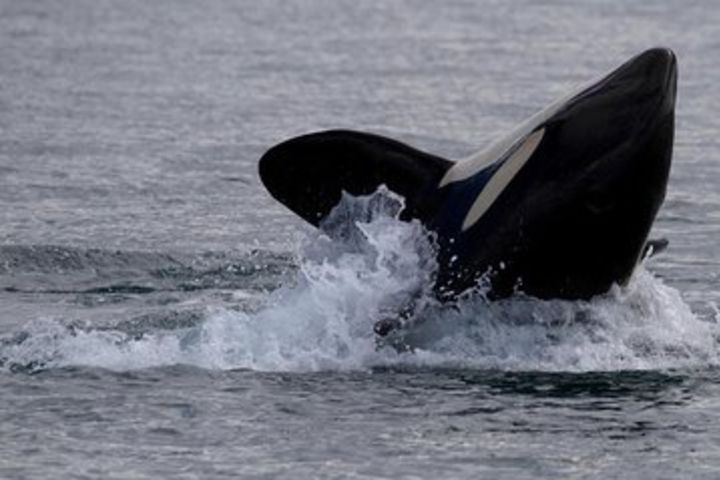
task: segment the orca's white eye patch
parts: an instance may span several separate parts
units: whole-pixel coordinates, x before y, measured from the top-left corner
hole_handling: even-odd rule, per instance
[[[469,210],[463,222],[462,231],[466,230],[476,223],[495,201],[498,197],[533,154],[542,140],[544,133],[544,128],[535,131],[528,135],[522,143],[502,164],[493,175],[479,194]]]

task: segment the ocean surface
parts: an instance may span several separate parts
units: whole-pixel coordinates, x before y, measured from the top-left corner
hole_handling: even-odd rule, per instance
[[[531,479],[548,478],[717,479],[720,475],[720,69],[720,4],[708,1],[399,1],[311,0],[213,1],[0,0],[0,479],[184,479],[253,478]],[[540,301],[521,296],[492,304],[475,295],[449,310],[436,306],[409,339],[414,349],[401,352],[374,341],[372,322],[432,276],[432,256],[419,225],[398,222],[387,207],[359,226],[352,242],[332,242],[304,224],[266,194],[257,175],[257,160],[268,147],[291,136],[318,129],[342,127],[383,133],[448,158],[462,158],[575,86],[613,68],[636,53],[659,44],[675,49],[680,69],[674,162],[667,194],[652,235],[669,239],[669,249],[642,265],[629,285],[587,302]],[[342,208],[367,208],[368,200],[347,198]]]

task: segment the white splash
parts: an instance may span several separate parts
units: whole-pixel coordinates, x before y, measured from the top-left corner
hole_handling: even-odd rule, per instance
[[[323,225],[326,233],[317,232],[303,242],[298,255],[299,270],[295,282],[266,296],[263,307],[254,312],[239,312],[217,307],[208,312],[205,322],[193,328],[152,333],[135,338],[115,330],[70,329],[53,320],[34,322],[12,338],[0,339],[0,359],[6,366],[21,365],[42,367],[87,366],[124,370],[183,364],[210,369],[245,369],[276,371],[361,370],[382,366],[408,366],[519,370],[582,371],[720,366],[718,347],[720,332],[717,323],[699,319],[676,291],[640,267],[627,288],[618,288],[591,301],[543,301],[521,296],[498,302],[487,303],[481,294],[470,296],[453,307],[437,305],[429,292],[435,265],[431,242],[419,223],[400,222],[397,218],[403,202],[385,190],[364,198],[346,197]],[[401,353],[388,346],[378,347],[372,328],[384,312],[397,312],[413,297],[424,306],[417,322],[401,339],[413,349]]]

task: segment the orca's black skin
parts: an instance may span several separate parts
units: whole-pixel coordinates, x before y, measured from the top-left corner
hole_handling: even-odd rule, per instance
[[[643,254],[649,232],[665,193],[670,168],[674,131],[674,111],[677,73],[675,56],[669,49],[655,48],[634,57],[605,78],[527,122],[504,150],[491,151],[498,156],[467,177],[449,174],[455,163],[374,134],[338,130],[315,133],[291,139],[270,149],[259,162],[260,177],[271,194],[304,219],[316,226],[340,200],[342,190],[356,195],[373,193],[382,183],[407,199],[403,219],[417,218],[437,235],[439,268],[434,289],[441,300],[451,299],[474,285],[486,273],[494,297],[508,296],[517,290],[541,298],[585,299],[607,292],[613,284],[625,284]],[[539,135],[540,140],[528,147],[529,156],[476,219],[469,214],[480,194],[491,185],[490,181],[523,145]]]

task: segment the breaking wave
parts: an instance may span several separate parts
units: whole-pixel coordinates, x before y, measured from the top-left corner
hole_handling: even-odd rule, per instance
[[[201,322],[180,328],[130,332],[121,329],[71,325],[56,319],[35,320],[19,331],[0,339],[0,360],[6,369],[34,369],[80,366],[125,370],[182,364],[211,369],[246,369],[273,371],[361,370],[379,367],[437,367],[510,370],[585,371],[703,367],[719,365],[717,318],[698,318],[677,292],[641,266],[627,287],[615,289],[590,301],[540,300],[520,295],[503,301],[487,302],[480,291],[450,306],[438,305],[428,291],[436,268],[431,241],[419,223],[398,221],[402,200],[384,189],[367,197],[345,197],[323,225],[325,233],[314,232],[301,243],[296,262],[299,267],[293,281],[268,294],[252,292],[247,295],[261,295],[261,306],[250,311],[237,311],[219,306],[208,308]],[[373,333],[374,322],[403,308],[413,298],[422,307],[417,322],[380,344]]]

